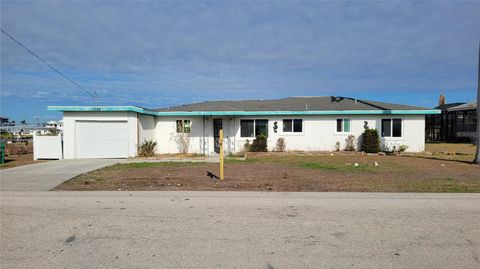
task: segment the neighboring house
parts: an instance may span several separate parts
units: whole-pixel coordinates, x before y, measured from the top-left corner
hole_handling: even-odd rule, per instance
[[[63,132],[63,119],[62,119],[57,122],[57,126],[56,128],[59,132]]]
[[[26,124],[14,125],[0,126],[0,131],[3,133],[10,133],[10,141],[16,142],[31,141],[34,134],[39,135],[50,135],[55,134],[58,132],[62,132],[63,128],[63,120],[57,121],[59,122],[54,121],[50,121],[45,124],[29,124],[31,125]],[[56,132],[52,132],[52,128],[56,130]]]
[[[9,121],[9,118],[4,117],[0,116],[0,127],[13,126],[15,126],[15,121]]]
[[[53,129],[57,129],[58,124],[57,121],[55,121],[51,120],[53,121],[49,121],[45,124],[45,128]]]
[[[329,96],[327,97],[296,97],[268,100],[212,101],[152,110],[134,106],[104,106],[96,107],[74,106],[49,106],[48,110],[64,111],[64,157],[68,159],[77,158],[118,158],[135,157],[137,150],[137,146],[145,140],[153,140],[158,142],[157,153],[179,153],[187,141],[188,152],[209,155],[219,151],[219,130],[223,128],[225,139],[225,152],[230,153],[237,153],[242,151],[247,140],[252,142],[256,135],[264,134],[268,136],[268,148],[273,151],[278,138],[285,138],[287,150],[312,151],[333,151],[338,141],[344,149],[346,140],[349,135],[354,135],[357,140],[366,127],[378,129],[381,139],[382,146],[407,145],[408,151],[417,152],[425,150],[425,114],[440,114],[440,111],[418,107],[340,97]]]
[[[45,125],[45,127],[49,133],[52,133],[52,130],[62,133],[63,131],[63,120],[55,121],[51,120],[53,121],[48,121]]]
[[[427,142],[470,142],[474,141],[477,133],[476,127],[477,113],[476,108],[477,110],[476,102],[472,102],[468,103],[457,103],[443,104],[436,107],[435,109],[441,110],[441,114],[435,115],[426,115],[426,138]]]
[[[476,100],[471,102],[450,108],[448,110],[449,113],[455,113],[455,136],[457,140],[464,140],[472,142],[476,140],[476,136],[478,135],[477,124],[477,104]]]

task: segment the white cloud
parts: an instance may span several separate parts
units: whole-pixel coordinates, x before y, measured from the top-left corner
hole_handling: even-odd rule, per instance
[[[89,89],[94,89],[103,97],[102,102],[114,104],[137,103],[155,107],[199,100],[226,98],[263,98],[294,95],[318,95],[339,93],[359,95],[366,91],[390,94],[401,91],[431,91],[443,88],[465,90],[475,87],[476,53],[479,38],[480,2],[430,2],[424,3],[388,2],[335,3],[327,2],[275,3],[183,2],[179,3],[131,2],[6,2],[2,2],[1,19],[2,28],[10,32],[34,51]],[[1,45],[1,98],[34,98],[56,102],[69,100],[73,103],[83,104],[91,102],[90,98],[53,73],[2,34]]]

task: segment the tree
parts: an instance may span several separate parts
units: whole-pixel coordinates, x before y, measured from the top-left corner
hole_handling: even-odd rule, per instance
[[[477,125],[476,132],[477,142],[476,140],[477,148],[474,163],[479,164],[480,164],[480,41],[479,43],[478,67],[477,82]]]

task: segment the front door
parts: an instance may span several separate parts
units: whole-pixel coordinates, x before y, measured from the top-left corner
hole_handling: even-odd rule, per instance
[[[220,129],[222,129],[222,119],[214,119],[213,129],[214,139],[214,151],[217,153],[221,152],[220,151],[220,145],[219,141],[220,133]]]

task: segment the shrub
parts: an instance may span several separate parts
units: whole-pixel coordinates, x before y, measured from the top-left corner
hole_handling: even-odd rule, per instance
[[[0,138],[3,139],[11,139],[13,138],[13,134],[9,132],[3,130],[1,131],[0,132]]]
[[[267,152],[267,137],[264,135],[258,135],[253,141],[250,147],[250,151],[255,152]]]
[[[394,145],[391,147],[390,145],[386,144],[383,147],[383,151],[388,154],[392,154],[395,153],[396,149],[396,145]]]
[[[355,151],[355,137],[354,135],[350,135],[345,139],[346,143],[345,150],[348,151]]]
[[[245,152],[249,152],[251,147],[250,141],[247,139],[244,145],[243,151]]]
[[[181,133],[176,136],[175,137],[175,141],[177,145],[177,147],[180,153],[184,155],[189,153],[190,145],[190,138],[188,134],[184,133]]]
[[[281,152],[285,151],[286,147],[286,143],[284,138],[278,138],[277,142],[276,143],[276,148],[275,150],[279,152]]]
[[[146,140],[139,146],[138,147],[138,156],[141,157],[151,157],[155,156],[155,150],[157,146],[157,142],[152,140]]]
[[[5,155],[20,155],[29,154],[33,153],[33,145],[34,144],[30,143],[27,145],[24,144],[26,143],[9,143],[11,144],[6,144],[5,151]]]
[[[368,153],[378,153],[380,150],[380,141],[378,133],[376,129],[365,129],[365,130],[362,135],[361,144],[361,146],[362,150]]]
[[[341,145],[339,141],[338,140],[335,144],[335,149],[336,151],[340,151],[340,149]]]
[[[408,148],[408,146],[407,145],[403,145],[403,144],[398,147],[398,152],[401,153],[405,152]]]

